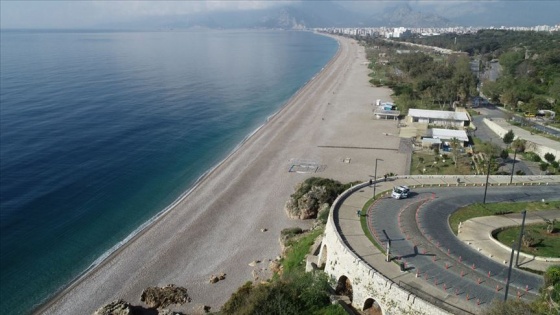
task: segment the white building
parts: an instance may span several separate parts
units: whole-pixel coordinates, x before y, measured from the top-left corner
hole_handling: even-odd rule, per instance
[[[425,123],[429,125],[457,128],[462,128],[470,126],[470,120],[468,115],[466,112],[452,111],[430,110],[418,109],[410,109],[407,118],[407,122],[412,123]]]
[[[462,148],[468,145],[469,141],[466,131],[462,130],[442,129],[435,128],[433,129],[428,129],[427,136],[422,138],[422,147],[426,148],[430,148],[436,146],[442,148],[450,147],[453,139],[459,140],[459,144]]]
[[[386,33],[386,38],[406,38],[411,36],[412,35],[412,31],[403,27],[398,27],[400,28],[394,28],[392,32],[390,32]]]

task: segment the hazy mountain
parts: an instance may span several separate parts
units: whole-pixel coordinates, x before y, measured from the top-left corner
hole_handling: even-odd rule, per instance
[[[434,14],[426,14],[415,11],[405,4],[387,9],[380,15],[372,15],[366,12],[358,12],[350,10],[333,1],[323,1],[319,3],[312,1],[302,1],[265,9],[237,11],[215,11],[186,15],[143,18],[105,26],[109,28],[173,29],[192,28],[212,28],[217,29],[240,28],[264,28],[297,29],[320,27],[353,27],[376,26],[447,26],[452,24],[447,20]]]
[[[170,29],[203,28],[223,29],[238,28],[262,28],[297,29],[319,27],[339,26],[343,27],[356,26],[358,17],[362,18],[359,14],[351,11],[331,1],[325,1],[318,5],[314,2],[304,2],[291,3],[281,6],[257,10],[211,11],[184,15],[143,17],[117,23],[99,25],[96,27],[111,28],[140,29]]]
[[[424,27],[453,25],[468,26],[518,26],[553,25],[560,24],[560,0],[494,0],[490,1],[474,0],[448,0],[444,1],[404,0],[294,0],[240,1],[220,0],[206,1],[195,1],[2,1],[2,8],[0,12],[0,29],[46,29],[71,29],[75,28],[88,29],[136,29],[140,30],[178,28],[278,28],[325,27],[420,26]]]
[[[261,20],[260,27],[283,28],[298,28],[305,27],[309,28],[318,27],[346,27],[357,26],[355,19],[361,15],[349,10],[332,1],[325,1],[318,5],[312,1],[308,2],[303,1],[289,5],[269,10],[268,14]]]
[[[382,14],[378,14],[370,17],[364,24],[373,26],[406,27],[444,27],[453,26],[457,24],[434,13],[425,13],[413,10],[406,2],[395,7],[386,8]]]

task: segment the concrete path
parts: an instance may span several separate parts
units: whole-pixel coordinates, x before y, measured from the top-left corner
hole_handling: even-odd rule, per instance
[[[476,249],[482,254],[491,257],[495,260],[505,264],[510,261],[511,251],[510,247],[505,246],[492,237],[492,232],[503,227],[520,226],[522,219],[522,214],[518,213],[513,213],[501,216],[491,216],[475,218],[462,222],[458,237],[460,240]],[[544,271],[552,264],[560,264],[560,258],[553,258],[541,257],[520,253],[518,262],[519,266],[536,270]],[[560,210],[552,210],[548,211],[531,212],[527,213],[525,224],[528,225],[538,223],[543,223],[545,219],[560,219]]]

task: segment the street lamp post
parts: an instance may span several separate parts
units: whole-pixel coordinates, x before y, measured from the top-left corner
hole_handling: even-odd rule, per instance
[[[487,174],[485,188],[483,202],[484,205],[486,201],[486,199],[488,186],[490,171],[492,155],[492,153],[491,153],[489,154],[488,155],[488,161]],[[492,143],[492,139],[490,137],[490,143]]]
[[[522,211],[522,221],[521,228],[518,240],[517,249],[517,253],[515,265],[517,267],[519,267],[519,262],[518,264],[519,259],[519,255],[521,248],[523,234],[526,216],[526,210]]]
[[[376,187],[377,169],[378,161],[384,161],[381,159],[376,158],[375,161],[374,179],[373,186],[373,199],[375,199],[376,193]]]
[[[492,160],[488,159],[488,163],[487,174],[485,188],[483,202],[484,205],[486,201],[486,199],[488,186],[490,171],[491,161]]]
[[[513,161],[511,174],[510,179],[510,184],[512,184],[512,181],[514,173],[515,164],[516,160],[517,148],[514,148],[514,156]]]
[[[512,244],[512,248],[510,258],[508,271],[506,280],[505,289],[504,301],[507,301],[509,288],[511,274],[513,261],[514,257],[515,248],[514,245],[516,244]]]

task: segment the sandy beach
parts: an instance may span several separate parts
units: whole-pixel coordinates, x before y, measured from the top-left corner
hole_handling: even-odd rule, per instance
[[[288,219],[283,208],[296,184],[311,176],[333,178],[342,182],[367,181],[374,172],[375,158],[379,159],[377,174],[381,176],[389,172],[405,174],[407,155],[401,151],[396,120],[374,120],[372,113],[372,105],[376,99],[390,100],[391,91],[386,88],[377,88],[370,85],[364,48],[351,39],[337,38],[340,44],[339,52],[323,70],[291,99],[288,104],[202,181],[190,194],[137,237],[38,311],[47,314],[91,314],[102,305],[120,298],[135,305],[144,305],[139,298],[145,287],[173,284],[187,288],[193,302],[173,310],[189,312],[198,305],[209,305],[214,312],[245,282],[253,280],[252,271],[267,268],[269,261],[280,254],[279,237],[281,229],[294,226],[308,227],[310,222]],[[312,160],[320,166],[315,173],[289,172],[295,160]],[[213,284],[208,283],[209,276],[226,273],[226,279]],[[263,261],[253,267],[248,264],[256,260]]]

